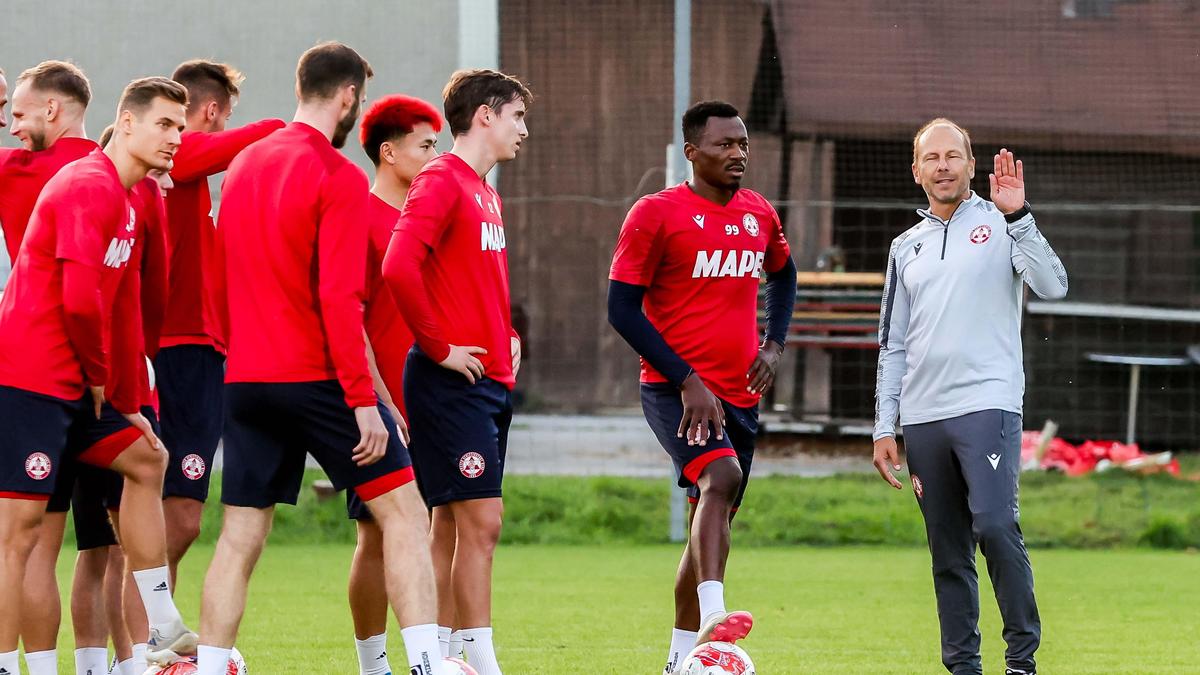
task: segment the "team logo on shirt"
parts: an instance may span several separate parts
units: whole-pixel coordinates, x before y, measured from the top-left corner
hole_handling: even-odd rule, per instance
[[[915,495],[919,499],[923,498],[923,484],[921,480],[918,475],[912,473],[911,479]]]
[[[693,215],[693,220],[702,230],[704,227],[705,215],[699,214],[694,216]]]
[[[134,209],[130,205],[129,210],[129,219],[127,223],[125,228],[127,232],[135,232],[135,227],[136,217]]]
[[[697,252],[692,278],[710,278],[760,276],[764,259],[764,253],[747,250],[726,250],[706,251],[702,250]]]
[[[982,225],[973,229],[970,234],[970,241],[975,244],[983,244],[989,240],[992,231],[990,227],[986,225]]]
[[[193,481],[201,479],[206,474],[206,464],[203,458],[197,454],[192,453],[184,457],[181,462],[181,470],[184,476]]]
[[[748,213],[744,215],[742,223],[745,231],[753,237],[757,237],[759,234],[759,224],[756,218],[752,214]]]
[[[459,469],[463,476],[470,479],[478,478],[485,472],[486,464],[484,457],[479,452],[468,452],[461,456],[459,462]]]
[[[50,459],[45,453],[39,452],[34,452],[29,455],[25,461],[25,469],[28,476],[34,480],[41,481],[48,477],[52,470],[52,464]]]

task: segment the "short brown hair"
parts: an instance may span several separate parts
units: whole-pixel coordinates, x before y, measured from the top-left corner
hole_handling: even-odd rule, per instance
[[[347,85],[355,85],[361,93],[367,79],[373,77],[373,72],[368,62],[352,48],[342,43],[330,41],[318,44],[306,51],[299,59],[296,76],[301,101],[332,98],[339,89]]]
[[[127,110],[139,116],[145,112],[156,98],[163,98],[186,107],[188,103],[188,96],[187,91],[181,84],[164,77],[156,76],[134,80],[125,87],[118,104],[118,115],[122,112]]]
[[[533,103],[533,95],[527,87],[515,77],[490,69],[457,70],[451,77],[443,91],[445,117],[448,123],[453,137],[467,133],[470,129],[473,117],[479,106],[485,105],[497,111],[505,104],[521,99],[527,107]]]
[[[26,70],[19,75],[16,81],[18,85],[24,82],[29,82],[31,87],[39,91],[56,93],[75,100],[85,108],[90,102],[92,94],[89,81],[81,70],[72,63],[56,60],[48,60]]]
[[[109,124],[101,133],[97,142],[102,149],[106,148],[109,142],[110,142],[115,130],[115,126],[113,124]]]
[[[244,80],[244,75],[232,65],[200,59],[193,59],[180,64],[170,78],[187,88],[189,100],[192,105],[204,104],[210,101],[216,101],[222,107],[228,106],[233,99],[239,95],[239,87]]]
[[[931,120],[923,125],[914,136],[913,141],[913,162],[917,163],[917,146],[920,139],[927,131],[933,127],[944,125],[952,127],[962,135],[964,140],[968,160],[973,159],[973,153],[970,135],[966,129],[950,119],[940,117]]]

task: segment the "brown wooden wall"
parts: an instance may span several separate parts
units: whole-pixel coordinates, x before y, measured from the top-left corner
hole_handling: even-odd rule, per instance
[[[504,200],[514,305],[527,316],[526,357],[518,384],[530,404],[570,410],[637,403],[637,358],[606,323],[607,272],[616,236],[626,212],[636,198],[663,188],[666,151],[676,121],[672,113],[673,3],[669,1],[609,0],[600,4],[541,0],[505,0],[501,5],[501,62],[503,69],[528,82],[537,99],[527,118],[531,134],[518,161],[502,168],[499,187]],[[695,2],[693,47],[694,99],[723,98],[744,108],[748,104],[759,49],[765,5],[751,0],[699,0]],[[757,160],[751,159],[750,180],[778,183],[775,171],[756,173]]]

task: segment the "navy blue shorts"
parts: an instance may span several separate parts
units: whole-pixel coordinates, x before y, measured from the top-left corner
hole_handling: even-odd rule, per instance
[[[343,390],[337,381],[325,381],[286,383],[229,383],[225,390],[225,427],[222,503],[233,506],[264,508],[280,503],[295,504],[299,495],[307,452],[317,460],[337,489],[353,488],[365,502],[412,481],[413,475],[410,457],[399,436],[390,413],[382,403],[377,406],[390,433],[386,456],[372,465],[360,467],[352,459],[353,450],[361,440],[353,410],[345,404]]]
[[[47,512],[66,512],[72,505],[76,484],[83,479],[91,480],[106,473],[119,475],[107,468],[120,453],[142,437],[142,433],[108,403],[103,404],[100,420],[95,418],[93,408],[90,403],[77,412],[74,422],[68,434],[67,451],[62,460],[62,469],[56,480],[55,488],[47,505]],[[152,407],[144,406],[141,411],[157,435],[159,431],[157,416]],[[119,491],[110,508],[115,510],[119,505]],[[94,467],[97,471],[86,471]]]
[[[512,397],[508,387],[486,377],[473,385],[461,374],[441,367],[414,346],[408,354],[404,372],[404,398],[410,422],[411,447],[418,485],[428,506],[433,507],[456,501],[502,496],[502,483],[508,436],[512,415]]]
[[[68,439],[68,454],[64,457],[62,470],[57,479],[56,488],[47,505],[47,512],[65,512],[71,510],[74,523],[77,549],[82,551],[116,544],[117,540],[107,512],[119,510],[124,480],[118,472],[84,459],[90,454],[99,457],[106,467],[122,451],[141,438],[143,434],[107,403],[102,407],[101,419],[95,419],[92,407],[87,405],[78,413]],[[145,405],[141,410],[157,435],[159,431],[157,416],[153,408]]]
[[[110,469],[104,469],[84,464],[76,464],[78,471],[71,500],[71,509],[74,526],[77,550],[82,551],[118,544],[109,516],[109,512],[119,510],[124,478],[118,473]]]
[[[357,521],[373,521],[372,515],[361,498],[352,490],[346,490],[347,514],[349,519]]]
[[[164,497],[185,497],[203,502],[207,498],[213,460],[222,435],[224,420],[224,373],[225,357],[208,345],[179,345],[161,348],[154,361],[163,432],[162,439],[170,457],[164,480]]]
[[[63,459],[67,454],[67,438],[79,410],[88,402],[87,409],[92,409],[90,396],[72,401],[11,387],[0,386],[0,464],[0,498],[49,500],[62,469]]]
[[[718,439],[711,435],[706,446],[688,445],[686,438],[678,438],[678,428],[683,415],[682,393],[675,387],[667,383],[643,383],[640,388],[643,411],[650,427],[662,446],[672,458],[680,487],[687,488],[689,499],[694,503],[699,499],[699,491],[695,484],[703,471],[710,463],[722,457],[735,457],[742,468],[743,479],[734,503],[735,509],[741,504],[749,480],[758,429],[758,406],[742,408],[721,400],[725,416],[724,438]]]

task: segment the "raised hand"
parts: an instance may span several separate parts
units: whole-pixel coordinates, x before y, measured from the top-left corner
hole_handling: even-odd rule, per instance
[[[1019,160],[1015,160],[1012,152],[1002,148],[999,153],[994,156],[994,171],[989,176],[991,200],[1002,213],[1007,214],[1013,213],[1021,209],[1025,203],[1025,189],[1023,173],[1023,163]]]

